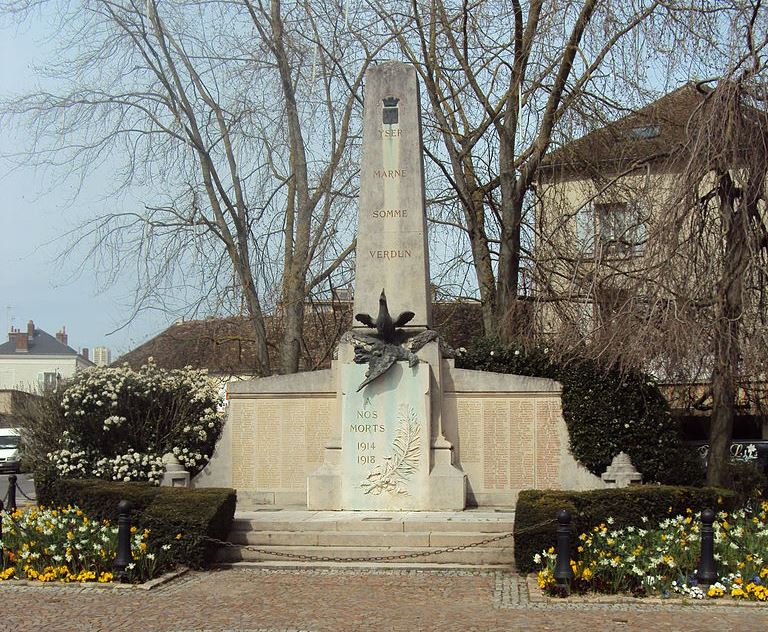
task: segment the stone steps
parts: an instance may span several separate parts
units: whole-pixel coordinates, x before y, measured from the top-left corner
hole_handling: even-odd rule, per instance
[[[513,513],[490,510],[440,513],[428,512],[323,512],[295,510],[282,511],[277,509],[238,513],[228,540],[232,544],[221,548],[217,560],[222,564],[305,567],[350,566],[354,567],[467,568],[487,568],[512,567],[515,562],[512,536],[480,544],[513,531]],[[454,547],[468,547],[452,551],[442,550]],[[355,558],[351,560],[338,560],[338,558]],[[387,558],[382,560],[370,560],[378,557]],[[311,559],[291,556],[307,556]]]

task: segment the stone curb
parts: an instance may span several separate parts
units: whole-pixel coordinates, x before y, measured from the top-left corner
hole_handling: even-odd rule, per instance
[[[178,578],[183,576],[189,572],[188,567],[180,567],[161,576],[141,584],[137,584],[110,582],[103,583],[95,582],[42,582],[24,579],[13,579],[0,582],[1,588],[14,588],[18,587],[46,589],[55,588],[88,589],[120,591],[131,590],[139,590],[148,591],[166,584]]]

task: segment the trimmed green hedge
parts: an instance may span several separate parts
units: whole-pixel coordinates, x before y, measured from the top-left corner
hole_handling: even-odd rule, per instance
[[[534,555],[555,545],[557,524],[554,520],[558,510],[566,509],[571,513],[573,528],[572,546],[574,553],[578,542],[577,536],[612,517],[615,529],[631,526],[641,527],[645,524],[641,518],[647,517],[650,525],[655,525],[666,517],[685,514],[688,507],[696,513],[706,508],[732,510],[738,501],[736,495],[728,490],[705,488],[642,485],[618,489],[605,489],[582,492],[559,490],[525,490],[520,492],[516,506],[514,543],[516,565],[520,574],[535,571]],[[554,521],[542,526],[535,526],[550,520]]]
[[[561,362],[554,362],[545,348],[506,347],[494,340],[484,339],[478,341],[455,362],[458,367],[471,369],[549,378],[561,381],[563,415],[569,432],[570,448],[574,457],[594,474],[600,476],[619,452],[626,452],[639,472],[643,473],[643,481],[677,485],[699,484],[703,479],[703,467],[694,450],[684,444],[679,426],[672,416],[668,405],[652,378],[639,372],[619,372],[573,354]]]
[[[38,488],[38,503],[47,507],[74,505],[80,507],[89,517],[99,520],[107,519],[116,524],[118,516],[117,507],[120,500],[128,500],[132,503],[131,520],[133,525],[150,530],[150,543],[157,545],[171,543],[175,552],[174,561],[195,568],[206,568],[213,559],[218,546],[207,539],[226,540],[231,529],[236,503],[236,493],[233,489],[210,488],[191,489],[153,486],[143,483],[123,483],[95,480],[73,479],[44,480]]]

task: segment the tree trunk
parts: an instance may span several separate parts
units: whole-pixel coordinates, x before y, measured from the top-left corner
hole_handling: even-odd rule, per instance
[[[522,214],[522,196],[518,195],[513,167],[514,163],[514,147],[503,134],[500,138],[499,162],[502,226],[497,279],[497,299],[495,320],[496,324],[496,333],[503,343],[511,343],[515,328],[512,319],[515,313],[515,304],[518,295],[520,264],[520,237]]]
[[[471,158],[464,158],[466,197],[468,201],[464,205],[464,212],[472,254],[473,265],[477,277],[481,304],[484,334],[490,336],[496,334],[496,295],[495,280],[485,221],[484,197],[482,189],[476,184]]]
[[[256,369],[261,376],[267,376],[271,374],[271,368],[267,344],[267,337],[262,308],[260,304],[250,271],[242,269],[249,264],[238,259],[232,261],[237,270],[250,319],[254,330],[256,361]]]
[[[743,314],[743,275],[746,269],[748,242],[744,213],[740,213],[736,200],[739,194],[729,173],[719,173],[719,192],[720,214],[726,234],[721,275],[718,290],[717,317],[713,339],[714,345],[712,382],[713,400],[709,437],[710,448],[708,458],[707,485],[724,487],[730,483],[728,469],[737,395],[737,381],[739,373],[740,347],[739,338],[741,321]]]
[[[283,338],[281,346],[281,359],[280,372],[288,374],[298,372],[301,353],[301,344],[303,333],[305,302],[305,292],[303,278],[296,277],[285,279],[283,297],[283,313],[284,323]]]

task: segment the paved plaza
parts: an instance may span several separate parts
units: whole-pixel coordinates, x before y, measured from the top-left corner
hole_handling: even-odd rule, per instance
[[[733,605],[629,600],[600,603],[583,599],[550,602],[523,578],[503,572],[394,570],[310,570],[235,568],[202,573],[192,572],[151,590],[63,586],[0,586],[5,606],[0,622],[0,629],[14,632],[47,630],[68,631],[161,631],[168,632],[241,631],[245,632],[377,630],[414,632],[432,630],[480,631],[493,630],[652,630],[656,632],[681,630],[762,631],[768,629],[768,606],[749,604]]]

